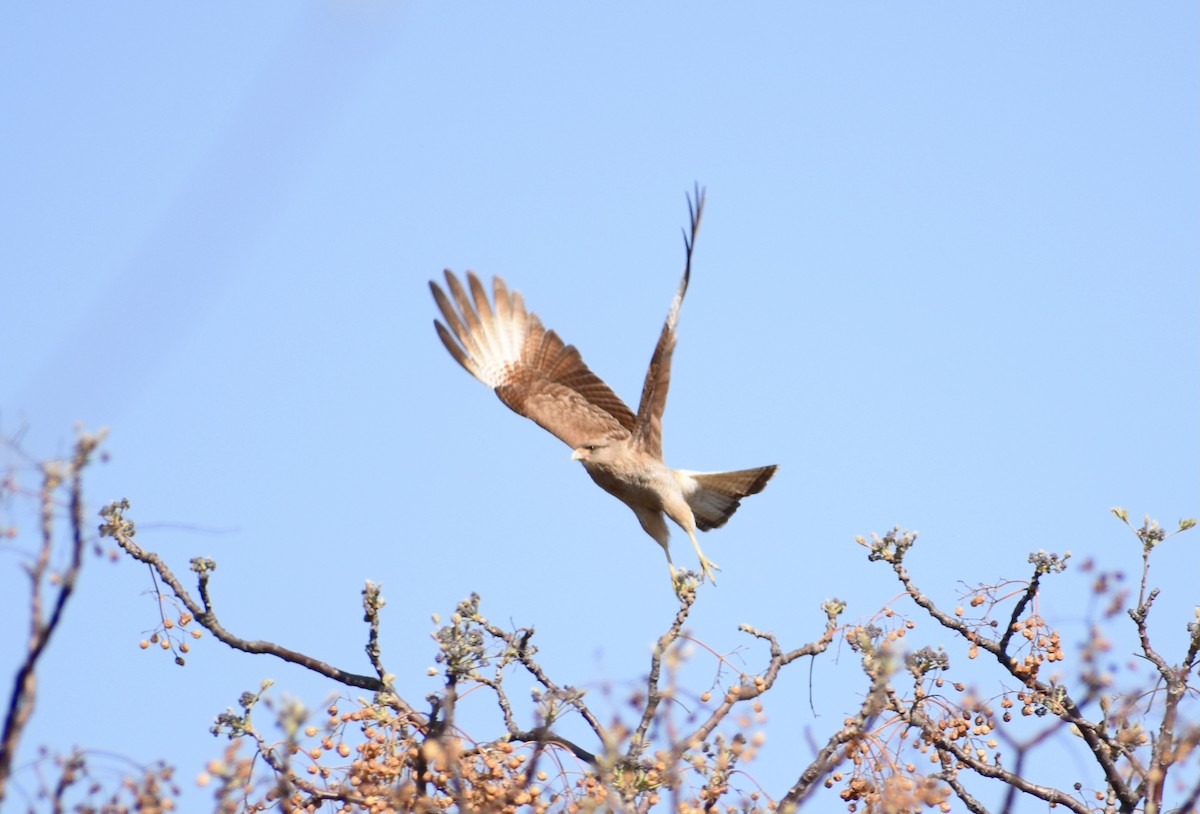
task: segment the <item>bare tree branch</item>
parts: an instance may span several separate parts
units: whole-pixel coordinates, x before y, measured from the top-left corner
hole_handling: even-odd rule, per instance
[[[305,668],[343,684],[379,693],[388,693],[403,710],[415,714],[411,706],[401,699],[381,676],[368,676],[349,672],[307,655],[268,641],[244,639],[227,630],[218,620],[208,589],[210,574],[215,568],[215,562],[206,558],[194,558],[190,567],[198,575],[199,602],[190,594],[179,579],[159,556],[140,547],[134,540],[135,526],[123,514],[130,507],[127,499],[107,505],[101,513],[105,522],[100,526],[101,535],[111,537],[128,555],[145,564],[169,587],[174,595],[201,625],[220,641],[235,649],[252,654],[266,654]],[[370,621],[372,611],[368,601],[367,614]],[[382,666],[373,661],[373,665],[380,671]],[[372,631],[377,627],[372,622]]]
[[[914,582],[903,565],[903,556],[913,541],[909,540],[907,544],[877,547],[875,558],[888,561],[910,598],[942,626],[961,635],[968,641],[989,652],[1004,669],[1032,690],[1046,697],[1055,699],[1055,714],[1065,722],[1075,726],[1104,772],[1106,781],[1120,801],[1123,808],[1131,810],[1139,798],[1113,760],[1113,755],[1120,753],[1119,747],[1108,739],[1102,728],[1087,719],[1063,686],[1054,686],[1038,680],[1035,673],[1018,669],[1019,663],[1008,655],[1005,649],[1008,639],[998,641],[979,634],[972,626],[940,609]],[[975,770],[983,776],[999,776],[989,767],[987,771]],[[1026,603],[1030,600],[1027,592],[1022,598],[1021,603]],[[1035,577],[1042,572],[1042,566],[1038,566]],[[1065,799],[1074,799],[1064,794]]]
[[[27,569],[31,587],[30,612],[30,633],[25,656],[17,669],[0,739],[0,801],[4,800],[13,760],[23,732],[36,704],[36,668],[52,636],[60,626],[66,606],[74,590],[82,565],[85,542],[83,535],[83,471],[106,434],[102,431],[96,434],[80,433],[72,458],[64,467],[60,462],[50,461],[42,466],[43,481],[40,493],[41,543],[34,564]],[[54,544],[54,528],[55,492],[69,478],[70,562],[57,579],[57,589],[50,598],[52,605],[48,619],[43,616],[43,595]]]
[[[871,686],[857,714],[844,722],[843,727],[833,734],[793,785],[779,801],[778,811],[785,813],[797,810],[810,796],[824,778],[846,759],[846,752],[851,745],[865,736],[866,732],[872,728],[886,702],[886,688],[888,677],[885,671],[879,671],[872,678]]]

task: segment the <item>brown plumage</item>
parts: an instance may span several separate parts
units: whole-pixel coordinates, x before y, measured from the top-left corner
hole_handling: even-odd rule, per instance
[[[465,285],[448,270],[444,273],[449,294],[431,280],[430,288],[446,323],[435,320],[435,329],[449,353],[469,372],[491,388],[508,407],[529,418],[567,444],[595,482],[633,509],[644,530],[664,548],[676,587],[679,581],[669,552],[669,533],[664,514],[686,531],[695,547],[702,571],[713,582],[716,567],[701,551],[694,530],[706,531],[724,525],[746,496],[761,492],[778,467],[707,473],[669,469],[662,458],[661,419],[667,398],[678,317],[689,282],[693,250],[704,205],[704,192],[697,188],[695,204],[689,199],[691,230],[684,235],[687,263],[650,363],[636,415],[584,362],[575,347],[564,343],[553,330],[547,330],[535,314],[527,311],[520,292],[510,292],[501,277],[493,277],[492,303],[477,276],[468,271]]]

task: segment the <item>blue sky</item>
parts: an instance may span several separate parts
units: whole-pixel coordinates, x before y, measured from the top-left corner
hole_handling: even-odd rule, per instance
[[[500,275],[628,401],[634,403],[681,268],[685,193],[698,180],[710,195],[680,333],[663,440],[669,464],[703,471],[781,463],[776,480],[701,544],[724,569],[718,588],[703,587],[691,631],[720,652],[747,643],[736,627],[746,621],[795,646],[819,635],[819,602],[834,594],[850,602],[849,619],[872,614],[898,590],[852,540],[897,524],[922,532],[910,565],[933,596],[952,603],[963,583],[1027,576],[1026,553],[1046,547],[1133,572],[1140,551],[1107,510],[1117,504],[1172,524],[1199,511],[1200,304],[1200,10],[1188,3],[918,4],[392,5],[364,4],[5,4],[0,10],[0,303],[0,429],[40,456],[68,451],[73,423],[109,427],[111,461],[91,474],[91,503],[130,497],[143,541],[183,570],[192,555],[216,558],[215,598],[227,627],[366,672],[358,593],[365,578],[385,584],[385,655],[412,699],[433,690],[429,615],[478,590],[490,617],[536,627],[548,670],[566,684],[632,688],[674,605],[661,553],[626,509],[594,486],[557,440],[510,412],[452,361],[435,337],[427,281],[446,267]],[[183,670],[135,645],[156,618],[144,569],[93,560],[42,672],[42,700],[26,746],[87,744],[143,760],[168,755],[188,779],[222,747],[206,733],[212,717],[265,677],[317,707],[331,687],[283,664],[230,653],[208,640]],[[854,660],[847,651],[814,664],[811,714],[807,669],[797,670],[768,703],[768,746],[750,770],[770,792],[785,791],[809,736],[824,738],[856,704]],[[1158,551],[1164,647],[1192,615],[1199,544],[1184,536]],[[1087,578],[1069,572],[1041,608],[1052,621],[1080,626]],[[0,548],[4,617],[24,612],[19,556]],[[13,664],[24,634],[0,633],[0,662]],[[686,537],[675,534],[676,563],[695,565]],[[698,692],[715,668],[696,656]]]

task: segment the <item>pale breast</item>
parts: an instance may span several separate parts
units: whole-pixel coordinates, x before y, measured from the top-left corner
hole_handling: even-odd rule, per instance
[[[616,467],[608,465],[584,462],[585,469],[596,484],[628,505],[660,511],[679,493],[679,486],[667,468],[660,462],[653,462],[647,465]]]

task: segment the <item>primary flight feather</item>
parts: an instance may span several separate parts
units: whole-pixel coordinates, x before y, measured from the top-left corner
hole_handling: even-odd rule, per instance
[[[713,583],[715,564],[704,555],[694,533],[722,526],[737,509],[742,498],[761,491],[777,469],[776,465],[728,472],[699,472],[671,469],[663,462],[661,417],[666,403],[678,316],[689,282],[693,251],[704,206],[704,191],[697,188],[695,202],[689,199],[690,233],[684,232],[686,259],[684,272],[653,354],[636,414],[585,364],[576,348],[563,342],[553,330],[547,330],[536,315],[526,310],[521,293],[509,290],[501,277],[493,277],[491,302],[477,275],[468,271],[465,285],[449,269],[444,273],[448,293],[432,280],[429,285],[446,324],[435,319],[435,328],[445,347],[459,364],[494,391],[507,406],[537,423],[573,449],[572,459],[580,461],[595,482],[632,509],[645,531],[663,547],[676,589],[679,578],[671,559],[666,516],[686,531],[695,547],[703,574]]]

